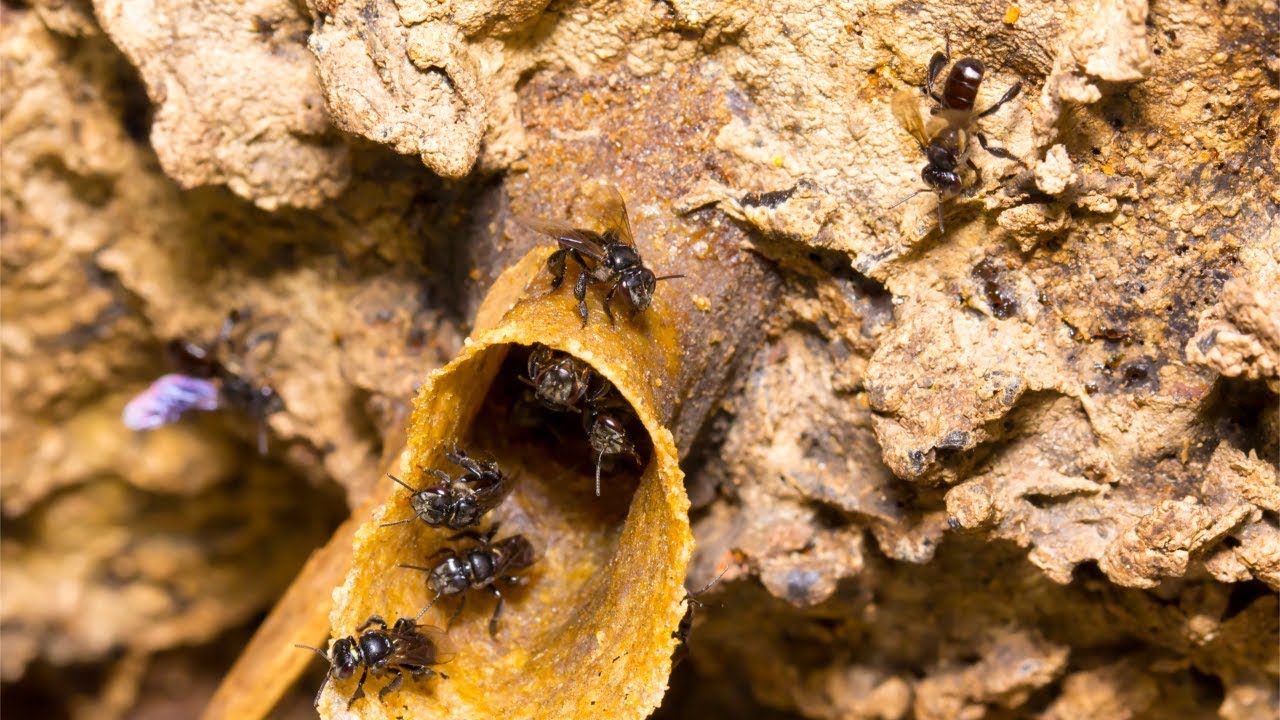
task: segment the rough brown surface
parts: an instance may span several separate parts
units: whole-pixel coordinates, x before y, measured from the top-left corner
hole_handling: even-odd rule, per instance
[[[379,474],[402,450],[410,400],[430,372],[457,355],[485,292],[541,238],[508,222],[513,213],[566,218],[584,179],[606,178],[626,196],[642,252],[655,269],[694,277],[660,284],[658,295],[688,328],[678,386],[689,389],[664,418],[683,461],[697,546],[687,586],[697,589],[724,571],[697,611],[690,658],[676,669],[661,715],[880,718],[1274,716],[1280,710],[1277,605],[1280,582],[1280,299],[1278,5],[1272,0],[1198,4],[1112,0],[993,2],[756,3],[737,0],[262,2],[215,9],[162,3],[41,1],[0,5],[0,268],[0,423],[4,574],[0,603],[5,705],[56,706],[72,717],[188,716],[210,692],[247,632],[346,512],[385,487]],[[281,332],[275,352],[246,370],[281,393],[285,409],[269,418],[269,456],[254,453],[255,421],[226,411],[139,436],[117,422],[123,401],[168,368],[161,347],[172,338],[209,339],[233,307]],[[981,128],[1020,163],[974,151],[982,180],[973,194],[946,202],[943,233],[931,192],[890,207],[920,187],[921,151],[889,109],[896,91],[917,86],[947,36],[954,53],[986,61],[980,107],[1020,79],[1024,90]],[[289,703],[305,711],[315,677]]]

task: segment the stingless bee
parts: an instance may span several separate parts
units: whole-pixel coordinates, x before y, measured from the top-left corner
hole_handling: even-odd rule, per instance
[[[416,517],[430,526],[459,530],[477,525],[485,514],[499,505],[510,488],[507,478],[501,471],[496,462],[476,460],[457,447],[443,454],[450,461],[465,471],[454,478],[439,469],[429,469],[425,471],[438,478],[439,482],[420,489],[413,488],[402,480],[388,473],[388,477],[411,492],[410,504],[415,516],[407,519],[383,524],[384,527],[412,522]]]
[[[622,455],[626,456],[639,467],[642,463],[641,459],[629,437],[623,415],[619,411],[623,409],[631,410],[618,395],[613,385],[602,379],[602,384],[591,395],[583,412],[583,421],[590,446],[598,453],[595,476],[595,493],[598,498],[601,493],[601,469],[605,457]]]
[[[452,655],[444,651],[443,632],[436,628],[417,624],[416,619],[400,618],[390,628],[380,615],[371,615],[356,631],[357,635],[340,638],[333,642],[328,653],[312,646],[300,645],[294,647],[313,650],[330,664],[330,670],[315,697],[314,703],[317,707],[325,685],[331,680],[344,680],[352,677],[357,669],[361,669],[361,674],[355,691],[348,702],[348,708],[365,695],[364,686],[369,675],[378,676],[389,674],[394,677],[378,693],[379,700],[400,687],[406,672],[415,679],[438,674],[442,677],[448,677],[429,666],[446,663]]]
[[[914,91],[905,88],[894,95],[890,105],[894,116],[919,144],[926,157],[927,163],[920,174],[927,188],[918,190],[892,206],[896,207],[923,192],[935,192],[938,196],[937,211],[940,231],[944,231],[942,203],[963,193],[971,192],[981,185],[981,172],[971,157],[972,137],[976,137],[980,146],[995,157],[1017,161],[1016,157],[1003,148],[990,145],[985,136],[977,127],[977,121],[994,113],[1020,92],[1022,84],[1019,80],[993,104],[980,112],[975,109],[976,98],[985,70],[983,63],[975,58],[962,58],[953,64],[939,93],[934,89],[937,78],[951,58],[948,40],[946,51],[935,53],[928,66],[925,94],[936,102],[928,122],[924,119]],[[962,163],[972,170],[975,180],[967,185],[963,176]]]
[[[640,466],[641,459],[629,437],[626,420],[635,415],[627,403],[619,396],[613,384],[592,370],[590,366],[568,354],[536,343],[528,359],[528,377],[520,380],[534,388],[534,396],[544,408],[559,412],[574,412],[583,414],[583,428],[592,449],[598,454],[595,475],[595,491],[598,497],[601,493],[602,465],[606,457],[624,455]]]
[[[534,345],[528,359],[527,369],[528,377],[521,377],[522,381],[534,388],[534,394],[539,403],[548,409],[560,412],[580,412],[579,404],[587,393],[594,374],[590,366],[566,353],[558,352],[540,343]]]
[[[237,337],[236,330],[249,315],[249,311],[232,309],[228,314],[213,342],[203,343],[178,339],[171,341],[167,348],[171,361],[180,372],[162,376],[129,402],[123,413],[124,424],[132,430],[148,430],[176,421],[192,410],[208,411],[229,407],[240,410],[258,421],[258,448],[261,455],[267,452],[267,416],[284,409],[283,401],[271,386],[256,384],[247,377],[247,367],[254,361],[260,362],[274,353],[278,336],[276,331],[257,332],[247,338]]]
[[[427,566],[401,564],[400,567],[428,572],[427,586],[436,595],[422,611],[427,612],[443,595],[461,595],[459,604],[448,620],[450,626],[464,609],[467,589],[486,589],[498,599],[488,626],[490,637],[496,636],[498,620],[504,606],[504,597],[495,584],[500,580],[509,584],[520,584],[525,580],[514,573],[529,567],[535,560],[533,546],[523,535],[513,535],[497,542],[491,542],[499,527],[495,524],[486,535],[465,531],[449,537],[449,541],[467,538],[479,543],[459,551],[454,548],[444,548],[431,557]]]
[[[612,284],[603,301],[604,313],[614,322],[610,301],[619,292],[633,308],[633,315],[650,307],[657,282],[683,277],[679,274],[658,277],[645,265],[635,244],[624,201],[616,188],[604,182],[594,182],[584,187],[583,194],[591,204],[591,214],[602,229],[596,230],[578,227],[559,221],[523,217],[517,218],[520,223],[538,232],[555,238],[559,248],[547,259],[547,267],[552,276],[551,287],[553,291],[562,285],[567,269],[567,259],[573,259],[582,269],[574,285],[574,292],[583,326],[587,325],[589,313],[585,297],[590,284],[597,283]]]

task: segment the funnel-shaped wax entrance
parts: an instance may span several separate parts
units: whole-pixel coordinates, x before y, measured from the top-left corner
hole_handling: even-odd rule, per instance
[[[457,444],[495,459],[515,486],[505,502],[485,519],[501,523],[498,539],[518,533],[531,540],[539,557],[518,586],[499,585],[507,602],[494,641],[486,628],[495,599],[481,589],[468,592],[466,608],[448,632],[455,659],[440,668],[449,678],[409,682],[382,702],[375,697],[383,681],[372,681],[352,711],[365,718],[644,718],[658,705],[666,688],[675,631],[683,613],[684,579],[692,543],[687,517],[688,503],[672,437],[662,422],[670,417],[679,366],[676,330],[664,324],[661,298],[640,317],[611,326],[602,319],[582,328],[571,292],[546,293],[541,268],[548,250],[534,251],[500,280],[478,318],[482,328],[455,361],[431,376],[417,398],[402,475],[415,486],[426,468],[446,468],[443,451]],[[595,460],[572,421],[545,428],[528,426],[512,410],[519,397],[522,360],[534,343],[542,343],[587,362],[614,386],[634,411],[645,437],[636,438],[642,467],[619,462],[605,473],[601,498],[594,495]],[[347,635],[371,614],[415,616],[430,600],[423,573],[396,567],[401,563],[422,564],[446,544],[448,533],[416,522],[383,527],[410,514],[407,491],[387,481],[388,501],[356,535],[353,568],[337,594],[332,621],[335,636]],[[323,717],[344,717],[354,681],[329,683],[320,702]],[[457,602],[444,597],[421,620],[443,627]]]

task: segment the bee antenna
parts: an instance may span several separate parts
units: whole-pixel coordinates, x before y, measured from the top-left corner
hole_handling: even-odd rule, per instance
[[[673,279],[684,278],[688,276],[682,274],[673,274],[655,278],[655,282],[660,281]]]
[[[295,648],[312,650],[323,658],[327,662],[331,661],[330,660],[327,654],[323,651],[316,647],[303,644],[295,644],[294,646]]]
[[[417,516],[403,520],[386,523],[381,524],[379,527],[387,527],[399,525],[409,523],[413,521]]]
[[[937,205],[937,212],[938,216],[939,230],[940,234],[945,233],[945,229],[943,219],[943,206],[942,199],[943,198],[939,197]]]
[[[605,453],[601,451],[598,458],[595,477],[595,493],[598,498],[601,493],[601,464]]]
[[[911,199],[922,193],[929,192],[929,189],[919,189],[901,200],[888,207],[887,209],[893,209],[901,205]]]
[[[419,490],[410,486],[402,480],[393,475],[388,473],[387,476],[395,482],[407,489],[411,492],[415,493]]]
[[[697,596],[704,594],[706,592],[720,580],[730,567],[726,565],[715,578],[714,578],[698,591],[689,594],[691,600]],[[703,604],[699,602],[698,604]]]
[[[432,572],[433,568],[430,568],[422,566],[407,564],[398,564],[397,567],[412,569],[427,572]]]

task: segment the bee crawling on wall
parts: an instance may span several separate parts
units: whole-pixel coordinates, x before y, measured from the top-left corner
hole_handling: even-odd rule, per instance
[[[486,589],[498,599],[488,626],[490,637],[496,636],[498,621],[504,606],[504,598],[497,586],[498,581],[510,584],[521,584],[525,580],[516,573],[531,566],[536,559],[532,545],[523,535],[513,535],[497,542],[491,541],[499,527],[495,524],[484,536],[472,531],[464,531],[449,537],[450,541],[465,538],[475,541],[475,545],[463,549],[445,548],[428,559],[429,565],[424,566],[403,564],[399,567],[428,572],[427,587],[436,594],[422,612],[427,612],[443,595],[461,595],[459,604],[449,619],[449,626],[460,615],[465,605],[466,591],[470,589]]]
[[[635,244],[624,201],[616,188],[604,182],[589,183],[582,191],[592,205],[591,214],[602,229],[596,230],[578,227],[559,221],[522,217],[517,220],[529,228],[556,239],[559,248],[547,259],[547,267],[552,276],[551,287],[553,291],[561,286],[567,271],[567,262],[570,258],[582,269],[574,285],[574,296],[578,301],[578,310],[584,328],[590,318],[585,296],[589,286],[594,283],[611,284],[603,302],[603,310],[612,322],[616,321],[610,307],[614,296],[619,293],[632,307],[634,315],[650,307],[657,282],[683,277],[679,274],[658,277],[645,265]]]
[[[436,477],[440,481],[423,488],[414,488],[395,476],[387,476],[411,492],[410,504],[415,516],[402,520],[383,524],[383,527],[411,522],[419,518],[429,526],[460,530],[477,525],[485,514],[499,505],[511,488],[508,477],[500,470],[496,462],[475,459],[457,447],[443,454],[450,461],[464,470],[454,478],[439,469],[427,469],[427,473]]]
[[[283,401],[270,385],[255,383],[247,377],[249,364],[274,353],[278,331],[262,331],[243,337],[236,333],[250,313],[234,309],[229,312],[214,342],[205,343],[176,339],[168,343],[168,354],[179,372],[161,376],[127,404],[122,415],[125,425],[133,430],[153,429],[176,421],[193,410],[208,411],[233,407],[258,421],[258,452],[265,455],[267,451],[266,417],[283,409]]]
[[[345,680],[353,676],[357,668],[362,671],[355,690],[348,702],[348,708],[365,695],[364,686],[369,676],[391,675],[392,679],[378,692],[379,701],[401,687],[405,672],[415,679],[434,675],[447,676],[430,667],[448,662],[452,655],[444,649],[443,632],[436,628],[417,624],[416,619],[400,617],[390,628],[380,615],[371,615],[356,631],[356,635],[344,637],[333,641],[328,652],[306,645],[294,646],[314,651],[330,664],[330,670],[315,697],[314,703],[317,707],[325,685],[331,680]]]
[[[923,192],[935,192],[938,197],[937,211],[940,231],[944,231],[943,206],[944,201],[974,190],[981,184],[981,172],[971,157],[973,137],[986,152],[1003,159],[1018,161],[1016,157],[1003,148],[990,145],[986,137],[978,128],[977,121],[994,113],[1020,93],[1022,81],[1015,82],[995,103],[980,112],[976,108],[976,99],[985,71],[983,63],[975,58],[962,58],[952,65],[940,92],[935,87],[936,81],[951,58],[948,40],[946,51],[935,53],[928,66],[925,94],[938,104],[931,108],[929,120],[923,118],[915,91],[903,89],[892,97],[891,108],[896,119],[915,139],[926,156],[927,163],[920,174],[927,187],[917,191],[890,207],[896,207]],[[966,166],[973,173],[973,180],[967,183],[964,174]]]

